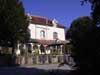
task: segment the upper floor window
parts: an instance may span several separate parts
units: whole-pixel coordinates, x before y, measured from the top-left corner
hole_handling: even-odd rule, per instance
[[[45,31],[43,30],[40,31],[40,36],[41,38],[45,38]]]
[[[58,33],[57,32],[53,32],[53,39],[57,39],[58,37]]]

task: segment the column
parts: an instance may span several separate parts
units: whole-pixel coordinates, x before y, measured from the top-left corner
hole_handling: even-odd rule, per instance
[[[36,58],[36,63],[39,64],[40,64],[39,58],[40,60],[39,55],[37,55]],[[40,47],[39,43],[38,45],[38,50],[39,54],[41,54]]]
[[[31,43],[30,42],[31,46],[31,53],[33,50],[33,44]]]
[[[62,50],[63,46],[64,45],[60,45],[61,50],[60,48],[60,54],[64,54],[62,52],[63,48]]]
[[[19,48],[20,44],[18,42],[17,47],[17,48],[15,52],[17,56],[20,55],[20,49]]]
[[[34,46],[34,44],[32,44],[32,52],[34,55],[35,49],[33,48]]]
[[[26,44],[24,44],[23,49],[26,50]]]
[[[56,44],[56,48],[55,52],[56,50],[55,54],[57,52],[58,55],[58,51],[57,46]]]
[[[17,48],[15,51],[16,57],[16,63],[18,64],[22,64],[19,62],[21,62],[20,58],[19,54],[20,56],[20,51],[19,47],[20,45],[18,41]]]
[[[39,54],[41,54],[40,45],[38,43],[38,48]]]

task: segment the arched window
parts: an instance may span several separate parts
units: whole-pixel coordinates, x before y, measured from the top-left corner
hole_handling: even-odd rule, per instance
[[[40,31],[40,36],[41,38],[45,38],[45,31],[43,30]]]
[[[57,32],[53,32],[53,39],[57,39],[58,37],[58,33]]]

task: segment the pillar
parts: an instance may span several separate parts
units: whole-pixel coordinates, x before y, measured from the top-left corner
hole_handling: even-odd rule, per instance
[[[57,53],[58,55],[58,51],[57,46],[56,44],[56,50],[55,50]]]
[[[62,49],[63,51],[62,47],[63,49],[63,45],[60,45],[61,50],[60,48],[60,54],[63,54]]]
[[[38,49],[40,55],[41,54],[40,45],[38,45]]]
[[[33,45],[34,44],[30,43],[31,47],[31,51],[33,51]]]
[[[20,49],[19,48],[20,44],[18,42],[17,47],[17,48],[15,52],[15,53],[17,56],[20,55]]]

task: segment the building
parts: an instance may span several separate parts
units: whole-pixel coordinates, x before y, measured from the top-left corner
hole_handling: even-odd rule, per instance
[[[65,37],[65,26],[62,25],[58,23],[56,19],[50,20],[44,17],[36,16],[34,16],[28,15],[30,23],[28,29],[29,27],[30,35],[30,45],[31,49],[28,49],[32,51],[32,52],[36,52],[37,49],[39,52],[39,54],[51,54],[49,53],[63,54],[65,49],[64,48],[65,42],[66,44]]]

